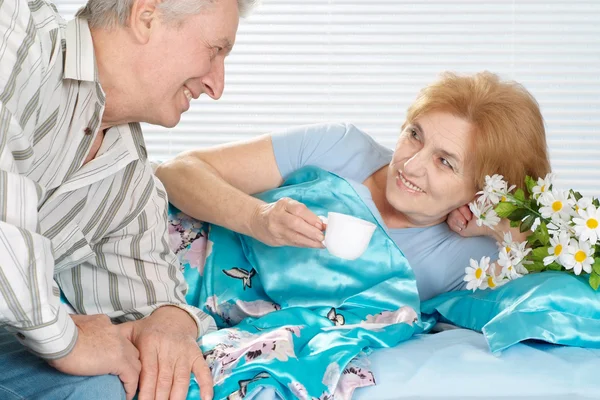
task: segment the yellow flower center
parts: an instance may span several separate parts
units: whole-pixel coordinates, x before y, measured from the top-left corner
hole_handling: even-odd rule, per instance
[[[507,247],[505,248],[507,253],[510,253],[511,249],[509,246],[505,246]]]
[[[560,201],[554,201],[552,204],[552,209],[554,212],[558,212],[562,210],[563,206],[562,202]]]
[[[479,268],[475,271],[475,275],[476,279],[480,279],[483,272],[481,268]]]
[[[501,199],[502,202],[506,202],[507,198],[504,196],[502,196]]]
[[[545,192],[546,188],[546,187],[547,186],[543,185],[540,190],[541,192]]]
[[[578,212],[580,208],[578,205],[575,205],[575,211]]]
[[[491,288],[495,288],[496,286],[496,285],[492,277],[488,277],[488,286]]]
[[[560,244],[558,244],[554,249],[554,254],[555,256],[559,256],[562,252],[563,246]]]
[[[578,250],[575,254],[575,260],[579,263],[583,262],[587,257],[586,253],[584,251],[580,250]]]
[[[593,218],[589,218],[586,223],[587,227],[590,229],[596,229],[598,226],[599,225],[597,220]]]

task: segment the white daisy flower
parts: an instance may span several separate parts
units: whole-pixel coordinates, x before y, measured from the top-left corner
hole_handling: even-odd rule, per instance
[[[570,215],[571,200],[568,195],[568,192],[555,190],[553,190],[545,196],[540,198],[542,206],[540,210],[542,217],[552,219],[553,222],[563,221],[567,221],[570,219]]]
[[[486,276],[488,277],[483,281],[479,287],[479,289],[484,290],[488,288],[492,289],[492,290],[502,285],[507,282],[501,278],[503,277],[499,276],[497,277],[492,274]],[[490,269],[494,270],[496,266],[494,263],[490,265]]]
[[[487,279],[487,272],[486,272],[489,267],[490,257],[482,257],[479,263],[473,259],[470,260],[470,267],[465,267],[465,276],[463,279],[467,284],[466,289],[474,291],[480,287],[482,283]]]
[[[493,205],[497,204],[506,193],[507,189],[507,183],[503,179],[502,175],[495,174],[494,176],[485,176],[485,182],[483,190],[477,193],[479,195],[485,200],[489,200]]]
[[[586,197],[582,197],[578,200],[577,201],[571,193],[570,196],[572,206],[572,210],[571,214],[574,218],[579,216],[578,212],[581,210],[586,210],[591,204],[592,206],[592,201],[590,198]]]
[[[473,214],[476,219],[476,224],[481,227],[483,225],[493,228],[495,226],[500,222],[500,218],[497,215],[493,208],[493,204],[483,204],[479,202],[470,202],[469,207]]]
[[[592,269],[592,265],[594,262],[593,253],[594,255],[594,249],[589,242],[579,241],[576,239],[571,239],[568,247],[567,252],[562,260],[565,268],[569,270],[572,269],[576,275],[580,275],[583,269],[586,273],[591,273]]]
[[[499,264],[502,268],[501,276],[511,280],[519,278],[521,275],[515,268],[514,264],[519,264],[520,260],[513,258],[510,253],[506,248],[502,248],[499,253],[498,266]]]
[[[575,232],[580,241],[589,241],[591,245],[595,245],[600,237],[600,209],[596,209],[592,204],[586,209],[580,209],[578,213],[580,218],[573,218]]]
[[[570,236],[567,231],[563,230],[554,235],[550,239],[550,247],[548,248],[548,252],[549,256],[545,257],[543,261],[545,267],[555,261],[562,265],[561,259],[567,253],[567,249],[569,244]]]
[[[512,237],[512,233],[509,231],[503,234],[503,241],[500,247],[501,250],[501,248],[505,248],[507,253],[511,253],[512,249],[517,247],[518,246],[516,242],[514,241]]]
[[[532,188],[532,195],[534,199],[538,200],[543,199],[546,195],[550,193],[551,188],[555,175],[551,173],[548,173],[545,178],[538,178],[537,185]]]
[[[526,241],[524,242],[515,242],[513,247],[511,249],[511,255],[512,255],[514,259],[523,260],[532,250],[533,249],[527,247],[527,243]]]
[[[526,255],[530,253],[532,249],[527,247],[527,241],[521,243],[517,242],[512,239],[512,234],[509,230],[508,232],[504,233],[503,241],[499,248],[500,252],[504,247],[507,253],[515,259],[524,259]]]
[[[522,276],[525,275],[527,275],[529,272],[525,266],[525,264],[530,264],[534,263],[532,261],[522,260],[519,262],[514,264],[513,266],[517,273]]]
[[[570,232],[574,235],[574,231],[572,228],[570,218],[569,220],[558,219],[558,220],[549,222],[547,227],[550,233],[562,231],[566,231]]]

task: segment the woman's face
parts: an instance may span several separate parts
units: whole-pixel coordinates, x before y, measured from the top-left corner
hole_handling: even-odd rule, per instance
[[[465,120],[449,113],[435,111],[422,116],[406,126],[399,139],[387,173],[386,199],[394,208],[402,213],[415,225],[430,225],[443,221],[450,211],[473,200],[476,193],[472,163],[469,160],[469,145],[471,124]]]

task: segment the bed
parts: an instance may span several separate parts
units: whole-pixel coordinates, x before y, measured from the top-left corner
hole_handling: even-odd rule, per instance
[[[443,399],[478,399],[482,398],[495,400],[536,399],[552,400],[595,399],[600,398],[600,380],[597,375],[600,370],[600,349],[590,349],[555,345],[539,342],[526,342],[515,345],[496,356],[491,354],[483,335],[477,332],[444,325],[439,333],[419,335],[393,348],[378,350],[370,355],[377,382],[376,386],[356,390],[353,398],[359,400],[381,400],[412,399],[416,400]],[[273,390],[263,389],[249,395],[246,399],[265,400],[280,399]]]

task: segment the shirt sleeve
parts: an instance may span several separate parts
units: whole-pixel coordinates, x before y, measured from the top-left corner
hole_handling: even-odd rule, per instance
[[[175,306],[187,312],[197,325],[197,337],[215,331],[216,324],[213,318],[199,309],[187,304],[185,298],[188,288],[177,258],[170,248],[168,240],[167,195],[161,182],[153,176],[150,164],[138,161],[138,174],[132,179],[147,182],[147,185],[140,185],[140,193],[136,193],[144,200],[145,189],[151,193],[147,199],[142,201],[138,199],[132,203],[134,208],[140,205],[141,209],[124,227],[108,233],[93,245],[96,256],[94,262],[85,262],[75,268],[77,272],[65,271],[60,273],[58,281],[67,299],[78,313],[89,314],[103,313],[118,321],[130,321],[145,318],[158,308],[164,306]]]
[[[495,262],[498,258],[498,247],[496,241],[490,237],[484,236],[464,238],[454,233],[455,237],[451,246],[448,246],[446,255],[447,261],[445,270],[446,272],[446,277],[445,281],[449,283],[448,291],[464,290],[467,284],[464,280],[465,272],[465,268],[469,266],[471,258],[478,261],[483,257],[490,257],[490,262]]]
[[[6,107],[0,102],[0,325],[6,325],[8,330],[17,333],[18,339],[34,353],[45,359],[54,359],[63,357],[71,351],[77,339],[77,329],[66,310],[60,303],[58,290],[53,281],[54,262],[51,241],[39,234],[38,223],[38,204],[43,194],[39,185],[25,176],[23,172],[33,160],[33,151],[30,145],[28,136],[22,130],[19,124]]]
[[[392,151],[379,144],[369,135],[350,124],[318,124],[295,127],[273,135],[272,139],[274,154],[281,176],[285,179],[288,175],[305,166],[309,165],[318,167],[347,179],[361,182],[391,160]]]

